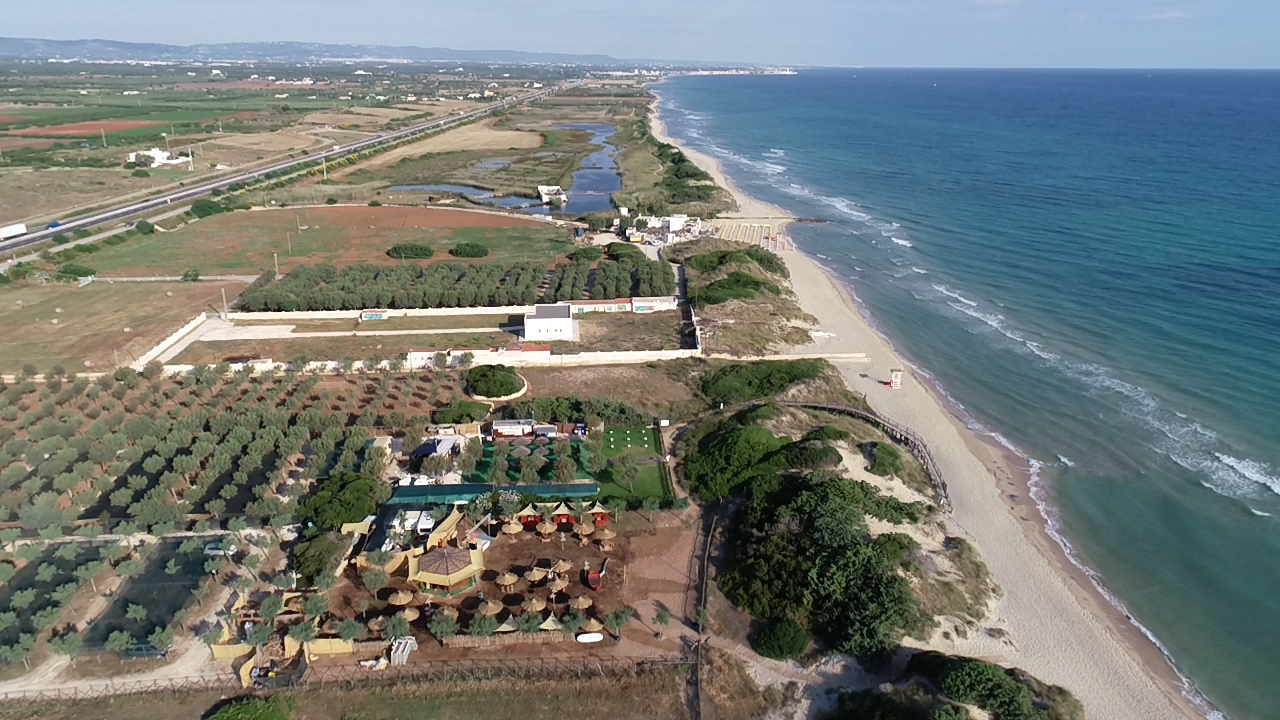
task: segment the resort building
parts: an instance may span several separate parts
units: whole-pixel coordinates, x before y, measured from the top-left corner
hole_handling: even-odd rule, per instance
[[[570,306],[562,303],[548,305],[540,305],[536,307],[535,311],[524,315],[523,340],[575,340],[577,335]]]

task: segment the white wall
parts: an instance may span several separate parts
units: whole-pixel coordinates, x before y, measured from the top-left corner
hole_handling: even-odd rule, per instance
[[[573,318],[536,318],[526,314],[524,321],[523,339],[529,341],[552,340],[571,340],[574,336]]]
[[[384,317],[420,317],[482,315],[522,315],[536,311],[534,306],[503,306],[499,307],[434,308],[426,309],[400,309],[383,311]],[[292,311],[270,312],[231,312],[226,316],[231,320],[327,320],[355,319],[360,317],[362,310],[342,310],[338,311]],[[377,320],[369,322],[376,324]]]
[[[133,369],[140,370],[147,364],[158,357],[182,339],[194,331],[207,320],[208,314],[201,313],[179,329],[137,359],[132,365]]]

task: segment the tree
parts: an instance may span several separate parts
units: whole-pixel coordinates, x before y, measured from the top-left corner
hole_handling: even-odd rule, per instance
[[[671,614],[665,607],[659,606],[655,613],[653,621],[659,628],[657,635],[658,638],[662,638],[666,627],[671,622]]]
[[[383,638],[393,640],[409,636],[411,631],[408,620],[400,614],[398,614],[388,619],[383,629]]]
[[[806,629],[793,619],[781,619],[770,622],[757,632],[751,639],[752,646],[759,654],[770,658],[782,660],[795,658],[803,654],[809,644],[809,635]]]
[[[542,456],[530,455],[520,460],[520,470],[519,479],[522,484],[535,484],[540,482],[540,471],[546,461]]]
[[[120,630],[111,632],[104,644],[104,648],[109,651],[118,653],[122,653],[134,644],[133,637],[127,632]]]
[[[574,479],[576,471],[576,464],[567,452],[559,456],[554,463],[553,472],[556,483],[571,483]]]
[[[528,612],[524,612],[517,618],[515,623],[517,631],[523,634],[529,635],[533,635],[538,633],[543,620],[540,613]]]
[[[147,611],[145,607],[137,604],[130,604],[127,609],[125,614],[128,619],[135,622],[140,623],[146,620],[147,616]]]
[[[311,642],[317,637],[317,630],[314,624],[309,621],[304,621],[295,624],[290,627],[287,633],[289,637],[300,642]]]
[[[586,616],[581,610],[571,610],[560,619],[562,632],[568,635],[575,635],[586,621]]]
[[[216,624],[200,636],[201,641],[208,646],[212,646],[221,642],[224,634],[222,626]]]
[[[474,616],[469,627],[469,634],[478,637],[490,637],[494,635],[499,624],[495,617],[482,615]]]
[[[582,445],[587,454],[586,465],[590,473],[594,476],[599,476],[608,465],[608,461],[604,452],[603,439],[597,434],[590,434]]]
[[[442,643],[447,640],[455,636],[458,632],[459,626],[457,618],[438,612],[429,621],[428,628],[432,635]]]
[[[659,498],[649,496],[642,499],[641,504],[641,509],[647,513],[649,521],[653,524],[654,518],[654,513],[660,509],[661,502],[660,502]]]
[[[330,608],[330,604],[329,597],[324,594],[315,594],[307,596],[304,602],[304,616],[309,619],[317,618],[329,612]]]
[[[23,588],[25,589],[15,591],[11,594],[9,603],[12,608],[21,611],[28,609],[34,603],[36,595],[36,588]]]
[[[233,701],[220,707],[216,712],[207,716],[208,720],[288,720],[288,712],[275,698],[250,698]]]
[[[634,482],[639,470],[634,457],[629,453],[624,453],[615,459],[613,470],[614,475],[627,484],[631,493],[634,495]]]
[[[166,651],[171,648],[174,634],[173,628],[169,627],[156,627],[148,636],[148,643],[155,649],[161,651]]]
[[[339,622],[337,626],[337,630],[339,637],[345,641],[352,642],[361,639],[365,636],[366,632],[365,626],[360,622],[352,618],[346,618]]]
[[[628,607],[625,607],[608,613],[604,617],[604,624],[614,637],[616,641],[620,641],[622,628],[631,620],[634,614],[634,610]]]
[[[371,568],[363,573],[361,577],[364,584],[371,594],[376,596],[379,591],[387,586],[389,582],[389,577],[388,573],[380,568]]]
[[[248,630],[245,636],[246,642],[260,648],[269,642],[274,634],[274,630],[271,624],[267,623],[261,623],[253,626]]]
[[[509,463],[505,451],[502,451],[502,446],[498,444],[495,448],[491,463],[489,478],[489,483],[494,486],[505,485],[507,482],[507,475]]]
[[[83,645],[83,636],[77,632],[72,632],[59,636],[50,638],[49,645],[53,651],[61,655],[73,656],[79,652]]]
[[[278,595],[272,594],[263,600],[259,610],[261,617],[268,621],[272,620],[282,612],[284,603],[282,597]]]

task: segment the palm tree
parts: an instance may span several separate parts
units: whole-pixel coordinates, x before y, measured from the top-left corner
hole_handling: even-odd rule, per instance
[[[616,458],[613,468],[614,475],[628,484],[630,492],[634,495],[634,481],[639,472],[634,456],[629,453],[625,453]]]
[[[145,607],[137,604],[130,604],[126,611],[126,616],[129,620],[140,623],[146,619],[147,615],[147,611]]]
[[[575,635],[586,621],[585,614],[579,610],[571,610],[560,619],[562,632],[568,635]]]
[[[408,620],[401,615],[398,614],[388,619],[383,629],[383,638],[393,640],[404,637],[410,636],[410,628]]]
[[[629,607],[625,607],[608,613],[604,616],[604,624],[618,642],[621,638],[621,629],[630,621],[635,612]]]
[[[489,637],[493,636],[499,624],[495,617],[491,616],[477,615],[472,619],[469,629],[469,634],[478,637]]]
[[[273,625],[266,623],[261,623],[251,627],[246,634],[245,639],[247,643],[260,649],[269,642],[274,634]]]
[[[324,594],[314,594],[308,596],[304,601],[304,616],[309,619],[317,618],[329,612],[330,606],[330,601],[328,596]]]
[[[457,618],[452,616],[441,613],[436,613],[429,622],[428,628],[432,635],[443,644],[444,641],[453,637],[457,634],[459,627]]]
[[[379,568],[371,568],[362,574],[362,580],[367,589],[376,597],[377,593],[389,584],[389,575],[383,570]]]
[[[666,626],[670,623],[671,619],[670,612],[664,607],[659,606],[655,613],[653,621],[659,628],[656,636],[661,639],[665,631]]]
[[[523,634],[529,635],[533,635],[538,633],[543,620],[540,613],[529,612],[525,612],[517,618],[515,623],[517,631]]]
[[[648,515],[648,519],[652,524],[654,520],[654,514],[660,507],[660,499],[650,496],[644,498],[641,503],[641,507]]]
[[[289,629],[287,633],[289,637],[300,642],[311,642],[317,637],[317,630],[314,624],[308,620],[292,625]]]

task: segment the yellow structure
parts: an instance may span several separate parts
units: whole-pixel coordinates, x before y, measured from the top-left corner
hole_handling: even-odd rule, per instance
[[[455,507],[446,518],[439,523],[432,531],[429,535],[425,545],[429,548],[436,548],[441,547],[448,541],[452,539],[456,536],[456,530],[458,525],[464,517],[462,513]]]
[[[433,548],[424,554],[421,548],[415,548],[408,557],[408,579],[443,591],[453,591],[467,586],[485,569],[482,551],[477,548],[461,548],[445,546]]]

